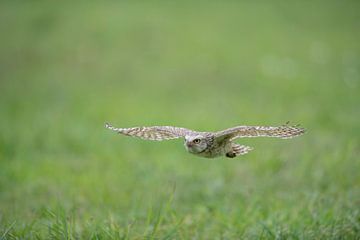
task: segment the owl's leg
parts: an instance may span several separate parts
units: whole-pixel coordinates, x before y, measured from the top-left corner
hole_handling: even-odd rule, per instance
[[[232,146],[232,148],[230,152],[226,153],[226,157],[231,158],[233,158],[240,155],[244,155],[246,154],[254,148],[248,146],[236,144],[233,143]]]

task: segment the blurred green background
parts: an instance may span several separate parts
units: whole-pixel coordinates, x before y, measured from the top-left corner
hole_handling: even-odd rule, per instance
[[[264,239],[355,239],[360,237],[360,125],[360,1],[269,2],[233,1],[138,1],[134,2],[112,1],[47,2],[43,1],[0,1],[0,237],[6,239],[18,238],[93,239],[232,239],[237,238]],[[104,122],[108,121],[119,127],[162,125],[175,125],[202,131],[214,131],[238,125],[280,125],[289,120],[307,127],[308,133],[302,137],[286,141],[275,139],[244,139],[239,142],[255,147],[250,154],[234,159],[203,159],[186,153],[180,141],[150,142],[119,136],[104,128]]]

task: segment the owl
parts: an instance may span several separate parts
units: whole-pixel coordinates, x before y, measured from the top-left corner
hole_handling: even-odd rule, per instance
[[[116,132],[127,136],[136,137],[147,140],[153,140],[158,141],[183,138],[185,148],[188,152],[197,156],[208,158],[214,158],[223,156],[231,158],[246,154],[254,148],[233,142],[238,138],[251,137],[274,137],[283,139],[287,139],[299,136],[305,133],[305,129],[297,126],[291,126],[287,123],[284,125],[275,127],[269,126],[239,126],[215,132],[201,132],[179,127],[167,126],[138,127],[126,128],[116,128],[106,122],[105,127]]]

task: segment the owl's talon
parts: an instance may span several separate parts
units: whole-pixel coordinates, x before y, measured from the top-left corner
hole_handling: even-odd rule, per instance
[[[236,157],[236,153],[232,152],[228,152],[227,154],[226,152],[226,157],[231,158],[232,158]]]

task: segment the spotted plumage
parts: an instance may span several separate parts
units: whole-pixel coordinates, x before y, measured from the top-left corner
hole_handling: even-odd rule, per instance
[[[185,140],[184,145],[187,151],[191,153],[202,157],[213,158],[221,156],[232,158],[237,156],[246,154],[253,149],[252,147],[237,144],[232,142],[238,138],[251,137],[273,137],[285,139],[291,138],[302,135],[305,131],[305,129],[295,126],[290,126],[288,123],[284,125],[276,127],[266,126],[239,126],[216,132],[199,132],[184,128],[168,126],[139,127],[127,128],[116,128],[107,123],[106,122],[105,127],[118,133],[121,134],[134,137],[138,137],[142,139],[159,141],[180,138],[184,138]]]

